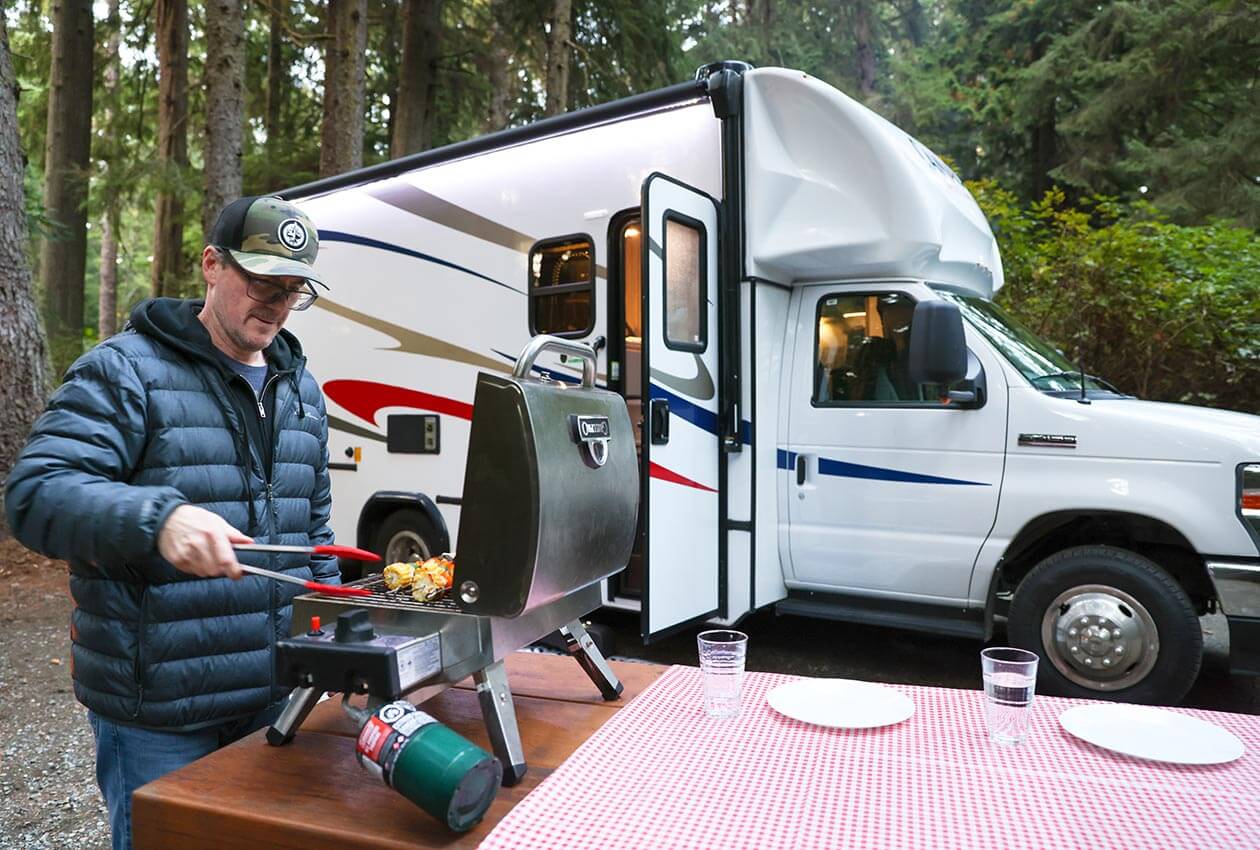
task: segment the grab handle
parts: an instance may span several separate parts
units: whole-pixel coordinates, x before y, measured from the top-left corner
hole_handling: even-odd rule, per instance
[[[527,343],[518,359],[512,375],[517,379],[528,377],[538,355],[545,350],[553,350],[583,359],[583,376],[582,387],[593,388],[595,384],[595,375],[596,353],[590,345],[549,335],[539,335],[534,337]]]

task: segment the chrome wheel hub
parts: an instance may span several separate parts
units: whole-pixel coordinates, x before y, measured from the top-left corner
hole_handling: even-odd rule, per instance
[[[1050,661],[1060,673],[1077,685],[1100,691],[1115,691],[1136,685],[1150,673],[1159,654],[1159,642],[1154,620],[1144,606],[1124,591],[1105,585],[1085,585],[1072,588],[1060,594],[1046,609],[1041,628],[1042,641]]]
[[[389,541],[386,547],[384,562],[388,564],[400,562],[422,561],[428,559],[431,555],[423,539],[416,533],[408,530],[396,533]]]

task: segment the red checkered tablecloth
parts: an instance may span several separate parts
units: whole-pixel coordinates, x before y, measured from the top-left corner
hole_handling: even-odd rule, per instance
[[[701,675],[697,668],[673,667],[600,729],[502,820],[481,845],[481,849],[554,850],[561,848],[758,848],[1091,848],[1260,848],[1260,717],[1184,709],[1174,710],[1218,724],[1239,736],[1248,750],[1238,761],[1216,766],[1180,766],[1143,761],[1106,751],[1070,736],[1056,720],[1064,709],[1087,701],[1036,697],[1029,742],[1015,749],[991,745],[984,731],[982,691],[892,685],[914,699],[916,714],[899,725],[870,730],[835,730],[808,725],[779,715],[764,700],[769,689],[798,677],[760,673],[746,675],[742,716],[733,720],[711,720],[701,709]]]

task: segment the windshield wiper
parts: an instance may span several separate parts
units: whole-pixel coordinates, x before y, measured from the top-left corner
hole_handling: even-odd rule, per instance
[[[1118,395],[1124,395],[1121,391],[1108,381],[1096,375],[1088,374],[1078,370],[1072,370],[1070,371],[1060,371],[1037,376],[1030,379],[1033,383],[1043,380],[1059,378],[1074,378],[1079,380],[1083,378],[1094,381],[1106,389]]]

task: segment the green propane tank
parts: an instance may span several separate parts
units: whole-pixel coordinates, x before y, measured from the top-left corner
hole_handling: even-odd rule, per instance
[[[455,831],[464,832],[479,823],[495,797],[502,778],[502,766],[496,758],[407,701],[399,700],[383,706],[368,716],[358,736],[356,750],[358,761],[364,769]]]

